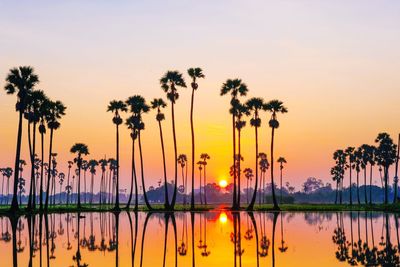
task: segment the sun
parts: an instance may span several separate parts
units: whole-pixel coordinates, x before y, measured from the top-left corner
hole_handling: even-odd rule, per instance
[[[221,188],[225,188],[228,184],[226,180],[224,179],[223,179],[219,181],[219,185]]]
[[[223,213],[220,213],[219,218],[219,222],[222,224],[226,224],[227,220],[228,220],[227,216],[225,212],[221,212]]]

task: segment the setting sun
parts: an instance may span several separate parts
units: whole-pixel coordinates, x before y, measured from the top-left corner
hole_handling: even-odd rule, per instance
[[[219,185],[221,188],[225,188],[228,184],[226,180],[224,179],[223,179],[219,181]]]
[[[219,217],[219,222],[223,224],[224,224],[226,223],[228,219],[226,213],[224,212],[222,212]]]

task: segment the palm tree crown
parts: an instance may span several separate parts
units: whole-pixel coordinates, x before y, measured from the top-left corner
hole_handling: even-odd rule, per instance
[[[199,78],[205,78],[205,74],[204,76],[202,69],[197,67],[198,68],[189,68],[187,72],[188,74],[192,79],[192,84],[191,82],[192,89],[197,90],[198,86],[197,82],[195,81]]]
[[[268,111],[272,113],[271,120],[270,118],[269,124],[271,128],[277,128],[279,127],[279,123],[276,116],[277,113],[287,113],[288,111],[288,110],[284,105],[283,107],[283,102],[279,100],[272,100],[270,101],[264,105],[264,110]]]
[[[177,93],[176,88],[177,86],[182,87],[186,87],[186,84],[183,78],[182,74],[177,71],[167,71],[164,75],[160,80],[161,87],[167,95],[167,97],[173,104],[179,98],[179,94]]]
[[[108,113],[109,112],[113,112],[114,113],[113,122],[114,124],[118,125],[122,124],[122,120],[120,116],[120,112],[126,112],[127,110],[126,104],[123,101],[119,100],[111,100],[107,108]]]

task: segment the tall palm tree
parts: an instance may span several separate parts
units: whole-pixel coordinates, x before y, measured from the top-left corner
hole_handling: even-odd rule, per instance
[[[162,122],[165,118],[165,114],[161,112],[161,108],[165,108],[167,106],[164,100],[160,98],[155,98],[151,103],[151,108],[153,109],[157,109],[157,112],[156,119],[158,123],[160,136],[163,165],[164,185],[164,195],[165,193],[164,202],[164,207],[167,209],[169,206],[168,187],[167,178],[166,163],[165,152],[163,134],[161,120]]]
[[[248,210],[253,210],[256,199],[256,197],[258,186],[258,158],[259,154],[258,149],[258,129],[261,125],[261,119],[259,115],[260,110],[262,110],[264,105],[265,105],[264,100],[261,98],[250,98],[246,103],[247,108],[252,117],[250,120],[250,124],[255,130],[255,165],[256,163],[255,170],[255,182],[253,194],[250,203],[248,207]]]
[[[206,153],[202,153],[200,156],[201,159],[203,163],[204,169],[203,175],[204,181],[204,204],[207,205],[207,195],[206,193],[207,189],[206,176],[206,172],[207,160],[211,159],[210,158],[210,156]]]
[[[388,175],[389,168],[396,160],[397,146],[394,144],[392,139],[389,134],[385,133],[379,133],[375,141],[378,145],[376,151],[376,159],[378,164],[383,167],[384,175],[385,196],[384,201],[385,204],[388,204],[388,193],[389,173]]]
[[[40,194],[39,192],[40,198],[40,210],[42,211],[44,207],[44,175],[45,171],[44,166],[48,164],[44,162],[44,136],[46,133],[46,118],[48,115],[50,108],[50,104],[51,102],[46,96],[40,106],[39,111],[40,120],[39,131],[41,138],[41,145],[40,176]]]
[[[87,192],[86,183],[87,185],[86,180],[86,174],[89,168],[88,163],[88,161],[87,160],[83,160],[82,163],[82,168],[84,175],[84,203],[88,202],[87,201]]]
[[[11,205],[10,209],[13,213],[19,209],[17,196],[19,173],[19,163],[21,151],[22,136],[23,124],[23,115],[25,111],[27,104],[27,100],[28,96],[32,91],[37,83],[39,82],[39,78],[34,72],[33,68],[29,66],[19,66],[21,67],[11,69],[6,78],[6,84],[4,88],[7,94],[12,94],[17,93],[17,97],[16,110],[19,114],[19,118],[17,136],[17,141],[15,161],[14,176],[13,196]]]
[[[138,134],[138,132],[135,125],[135,118],[134,116],[130,116],[130,117],[126,119],[126,124],[129,130],[131,130],[130,136],[132,140],[132,146],[131,167],[131,183],[129,197],[126,208],[129,209],[129,208],[131,204],[133,193],[133,188],[135,185],[135,210],[137,210],[138,206],[138,190],[137,179],[135,161],[135,142],[137,138]]]
[[[139,95],[134,95],[136,96],[129,97],[126,102],[130,108],[130,110],[133,114],[131,123],[133,124],[133,128],[137,131],[138,142],[139,146],[139,153],[140,159],[141,173],[143,192],[144,197],[147,208],[151,210],[151,206],[148,200],[145,185],[144,177],[143,158],[142,154],[141,135],[141,131],[144,130],[145,126],[144,122],[142,120],[142,114],[148,112],[150,108],[143,97]]]
[[[69,193],[70,189],[69,191],[70,187],[70,177],[71,169],[73,165],[73,161],[68,161],[68,168],[67,183],[66,187],[67,191],[66,194],[67,192],[67,207],[69,204],[69,195],[70,195]]]
[[[203,204],[202,191],[202,177],[203,163],[204,165],[203,161],[198,161],[197,163],[199,171],[199,175],[200,175],[199,179],[200,183],[199,190],[200,202],[201,206]]]
[[[261,172],[260,179],[259,201],[259,205],[260,204],[265,202],[264,192],[265,194],[265,187],[266,173],[269,168],[270,164],[269,165],[268,159],[266,154],[262,152],[261,151],[258,155],[259,160],[260,172]]]
[[[49,152],[48,165],[48,169],[47,186],[46,195],[45,208],[47,211],[48,207],[50,191],[50,186],[51,170],[51,165],[52,161],[51,160],[53,144],[53,139],[54,131],[58,129],[60,125],[59,119],[65,114],[66,107],[64,105],[61,101],[54,101],[56,102],[51,101],[49,104],[49,109],[47,114],[46,115],[47,126],[50,130]]]
[[[342,199],[343,185],[344,175],[346,163],[346,154],[344,150],[340,149],[334,152],[333,157],[336,163],[336,180],[337,180],[340,193],[339,196],[340,204],[342,204]],[[334,172],[333,175],[335,174]]]
[[[171,107],[172,129],[173,133],[174,151],[174,180],[175,182],[174,187],[174,191],[171,202],[169,206],[170,209],[174,209],[175,204],[176,200],[177,188],[177,175],[178,171],[177,160],[178,155],[177,148],[176,136],[175,121],[175,114],[174,107],[176,100],[180,97],[177,91],[177,87],[186,87],[186,84],[182,76],[182,74],[177,71],[167,71],[164,75],[160,80],[161,87],[167,95],[167,99],[171,102]]]
[[[191,102],[190,120],[191,126],[191,137],[192,145],[191,150],[192,148],[191,161],[191,183],[192,187],[191,202],[191,207],[192,211],[195,207],[194,190],[194,183],[195,161],[195,144],[194,123],[193,115],[194,103],[194,93],[198,88],[198,86],[197,79],[201,78],[205,78],[205,76],[203,73],[201,68],[189,68],[188,71],[187,71],[192,80],[191,87],[192,87]]]
[[[362,167],[362,151],[360,147],[356,149],[355,148],[354,155],[354,161],[356,173],[357,189],[357,201],[360,206],[361,203],[360,199],[359,184],[359,177]]]
[[[99,164],[98,160],[92,159],[88,161],[88,164],[89,170],[91,174],[90,191],[90,198],[89,202],[92,206],[93,203],[94,191],[94,177],[96,174],[96,168]]]
[[[77,165],[78,169],[78,173],[77,190],[77,194],[78,200],[77,205],[78,209],[81,208],[80,193],[80,180],[82,164],[83,158],[82,160],[82,155],[88,155],[89,153],[89,151],[88,146],[82,143],[76,143],[71,147],[70,152],[75,154],[76,153],[77,155],[74,161]]]
[[[60,189],[59,200],[59,204],[63,203],[62,202],[62,189],[63,183],[65,179],[65,174],[62,172],[61,171],[58,175],[59,179]]]
[[[368,146],[370,145],[364,144],[360,146],[358,150],[359,150],[360,156],[360,166],[363,171],[364,177],[364,196],[365,204],[369,203],[368,202],[367,195],[367,166],[369,162],[369,158],[370,156],[368,152]]]
[[[272,128],[271,143],[271,174],[272,194],[274,207],[273,208],[279,211],[279,207],[276,198],[275,192],[274,173],[274,143],[275,131],[279,126],[279,122],[277,119],[277,114],[280,113],[286,113],[288,112],[287,107],[283,106],[283,102],[278,100],[270,100],[264,107],[264,109],[272,113],[271,118],[269,122],[269,126]]]
[[[288,163],[287,162],[285,158],[283,157],[279,157],[277,161],[280,165],[280,204],[282,204],[282,189],[283,191],[282,182],[283,172],[284,164]]]
[[[114,113],[113,122],[116,126],[116,160],[117,164],[116,169],[116,197],[115,210],[119,210],[120,209],[119,204],[119,126],[123,121],[119,114],[122,112],[126,112],[127,110],[126,104],[122,101],[112,100],[109,104],[107,108],[107,112],[111,112]]]
[[[247,85],[243,83],[241,79],[228,79],[222,86],[220,93],[221,96],[228,94],[232,95],[231,96],[231,104],[236,102],[239,96],[245,96],[248,90]],[[233,173],[234,181],[233,198],[232,209],[238,209],[240,205],[238,201],[237,190],[237,181],[236,158],[236,124],[235,126],[236,120],[236,113],[231,107],[230,112],[232,115],[232,127],[233,145],[232,143],[233,151]]]
[[[356,168],[355,167],[355,157],[354,152],[355,148],[353,147],[349,147],[345,149],[346,158],[347,156],[348,160],[348,161],[346,165],[346,168],[349,169],[349,179],[350,187],[349,185],[350,197],[350,205],[352,205],[352,186],[353,188],[352,179],[352,169]]]
[[[108,165],[108,162],[105,156],[104,158],[99,160],[99,163],[101,168],[102,174],[101,173],[100,190],[99,199],[99,203],[102,204],[105,202],[105,198],[104,194],[106,190],[105,191],[106,183],[106,169]]]
[[[180,154],[178,157],[178,163],[180,164],[182,171],[182,184],[184,189],[183,191],[184,195],[183,204],[186,205],[186,201],[187,187],[187,156],[184,154]],[[185,173],[185,167],[186,169],[186,176]]]
[[[28,139],[30,156],[31,166],[31,178],[27,210],[31,210],[35,209],[36,205],[36,192],[35,173],[35,169],[36,163],[35,165],[36,145],[36,133],[37,125],[40,120],[40,109],[43,102],[45,101],[46,97],[43,91],[39,90],[33,90],[29,96],[28,105],[26,110],[25,115],[28,121]],[[32,135],[31,132],[31,127],[32,129]]]

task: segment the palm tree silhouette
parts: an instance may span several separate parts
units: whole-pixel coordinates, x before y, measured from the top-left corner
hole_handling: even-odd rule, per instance
[[[400,135],[399,133],[398,140],[397,149],[397,153],[395,161],[395,167],[394,184],[394,190],[395,188],[393,203],[396,203],[398,200],[398,169],[400,153]]]
[[[255,130],[255,165],[256,163],[255,170],[255,182],[253,194],[249,205],[247,209],[249,210],[253,210],[256,199],[257,192],[258,188],[258,158],[259,154],[258,149],[258,129],[261,125],[261,119],[259,115],[259,111],[263,109],[264,104],[264,100],[261,98],[251,98],[246,102],[246,106],[249,112],[249,114],[252,114],[252,118],[250,120],[250,124]]]
[[[260,181],[259,200],[259,204],[263,203],[265,202],[265,198],[264,196],[265,192],[265,188],[266,172],[267,171],[269,167],[269,164],[266,153],[260,152],[258,156],[259,159],[260,157],[259,163],[261,175],[260,178],[261,178]]]
[[[184,194],[183,199],[183,204],[186,205],[186,201],[187,187],[187,156],[184,154],[180,154],[178,157],[178,163],[180,164],[182,171],[182,176],[183,194]],[[186,167],[186,176],[184,171],[185,170]]]
[[[279,247],[279,251],[283,253],[285,253],[287,251],[288,247],[286,244],[284,240],[284,236],[283,219],[283,213],[280,214],[281,230],[281,247]]]
[[[274,207],[272,208],[279,211],[279,207],[276,198],[275,192],[274,173],[274,141],[275,131],[279,126],[279,122],[277,119],[277,113],[286,113],[288,112],[287,108],[283,106],[283,102],[282,102],[278,100],[272,100],[265,104],[264,109],[272,113],[271,118],[269,122],[269,126],[272,128],[271,141],[271,176],[272,194]]]
[[[199,171],[199,175],[200,175],[199,179],[200,183],[199,189],[200,203],[202,205],[203,205],[202,190],[202,174],[203,166],[204,162],[202,161],[198,161],[197,163]]]
[[[159,98],[155,98],[151,103],[152,110],[153,109],[157,109],[157,112],[156,119],[158,123],[160,136],[161,143],[163,164],[164,184],[164,195],[165,193],[164,202],[164,207],[167,209],[169,205],[168,188],[167,178],[166,163],[165,154],[164,141],[162,127],[161,120],[162,122],[165,118],[165,114],[161,112],[161,108],[165,108],[167,105],[163,99]]]
[[[349,184],[350,182],[349,188],[350,194],[350,198],[349,201],[351,206],[352,204],[352,186],[353,188],[352,179],[352,169],[356,168],[355,167],[355,157],[354,152],[355,148],[353,147],[349,147],[345,149],[345,154],[348,159],[348,160],[345,166],[346,169],[349,169]]]
[[[61,171],[58,175],[59,179],[60,189],[59,193],[60,191],[59,198],[59,204],[63,203],[62,202],[62,188],[65,177],[65,174],[62,172]]]
[[[106,184],[106,167],[108,166],[108,162],[106,158],[104,156],[104,159],[100,159],[99,162],[99,163],[101,167],[102,175],[101,173],[100,189],[99,202],[100,204],[104,204],[105,202],[105,194],[104,196],[106,189],[105,190]]]
[[[111,112],[114,113],[113,122],[116,126],[116,163],[117,161],[116,170],[116,193],[117,191],[116,197],[115,210],[119,210],[120,209],[119,204],[119,125],[122,124],[123,120],[120,116],[120,112],[126,112],[127,110],[126,104],[122,101],[112,100],[109,104],[107,108],[107,112]]]
[[[137,132],[139,146],[139,150],[140,162],[142,183],[144,200],[148,209],[152,209],[148,199],[146,191],[144,175],[143,160],[142,152],[141,137],[141,131],[144,130],[145,126],[144,122],[142,120],[142,114],[148,112],[150,108],[146,103],[145,99],[142,96],[136,95],[129,98],[126,102],[128,104],[133,115],[130,119],[129,123],[133,125],[133,127]]]
[[[77,190],[77,194],[78,200],[77,205],[78,209],[81,208],[80,193],[80,183],[82,163],[83,159],[82,160],[82,155],[88,155],[89,153],[88,146],[82,143],[77,143],[73,145],[70,150],[71,153],[75,153],[78,155],[77,156],[74,160],[74,161],[77,165],[78,169],[78,175]]]
[[[10,209],[13,213],[19,209],[17,197],[17,190],[19,175],[19,163],[21,151],[23,120],[23,115],[27,106],[27,99],[29,94],[31,93],[35,86],[39,81],[38,76],[34,72],[33,68],[29,66],[19,66],[21,67],[10,69],[9,73],[6,78],[6,84],[4,88],[7,94],[12,94],[17,93],[17,99],[16,110],[19,114],[19,119],[17,135],[17,141],[15,162],[14,175],[13,197]]]
[[[90,189],[90,198],[89,202],[91,206],[93,204],[94,190],[94,177],[96,174],[96,168],[99,164],[98,160],[92,159],[90,161],[89,159],[88,165],[91,176]]]
[[[36,208],[36,194],[35,171],[35,167],[36,145],[36,133],[37,125],[40,120],[40,109],[42,104],[46,97],[43,91],[39,90],[34,90],[28,96],[28,101],[27,107],[25,113],[25,117],[28,121],[28,140],[30,156],[31,166],[31,178],[27,210],[30,211]],[[31,127],[33,132],[31,135]],[[33,127],[30,125],[33,124]]]
[[[171,107],[172,129],[173,133],[174,151],[174,191],[171,203],[169,203],[169,208],[174,209],[175,204],[176,200],[177,188],[177,171],[178,173],[177,160],[178,155],[177,148],[176,136],[175,121],[175,114],[174,107],[176,100],[180,97],[177,91],[177,87],[187,87],[181,73],[177,71],[167,71],[164,75],[160,80],[161,87],[167,95],[167,99],[171,102]]]
[[[230,93],[231,97],[231,104],[234,104],[237,100],[239,96],[246,96],[248,89],[246,84],[241,81],[243,80],[237,79],[228,79],[222,86],[220,93],[221,96],[225,95]],[[233,151],[233,174],[234,180],[233,199],[232,208],[237,210],[240,206],[240,203],[238,202],[237,185],[236,157],[236,112],[232,109],[236,106],[232,105],[230,112],[232,115],[232,125],[233,145],[232,143]]]
[[[397,152],[396,145],[394,144],[392,139],[389,134],[385,133],[380,133],[375,140],[375,142],[379,144],[378,145],[376,151],[376,159],[379,165],[382,166],[384,173],[385,192],[385,196],[384,203],[388,205],[388,189],[389,175],[388,170],[389,172],[389,168],[396,160],[397,155],[396,157]]]
[[[355,163],[356,176],[357,184],[357,201],[360,206],[361,203],[360,199],[359,184],[359,177],[362,167],[362,151],[360,147],[356,149],[355,149],[354,153]]]
[[[246,194],[246,199],[248,206],[249,204],[249,183],[250,181],[250,185],[251,187],[251,182],[253,175],[254,177],[253,172],[254,171],[250,168],[245,168],[243,172],[244,172],[246,179],[247,183]]]
[[[46,118],[47,126],[50,130],[49,152],[48,165],[48,169],[47,188],[46,193],[45,210],[47,210],[48,209],[50,190],[51,166],[52,161],[51,160],[53,144],[53,139],[54,131],[58,129],[60,126],[60,124],[58,120],[65,114],[66,107],[64,105],[61,101],[51,101],[50,100],[49,105],[48,113],[46,114]]]
[[[346,166],[346,154],[344,150],[339,149],[335,151],[333,155],[333,159],[335,160],[336,166],[331,170],[331,174],[332,174],[337,183],[337,187],[339,188],[340,194],[339,193],[340,204],[342,204],[343,183],[344,178],[344,174]]]
[[[371,156],[369,152],[369,145],[365,144],[362,144],[359,149],[361,158],[361,163],[360,165],[364,175],[364,194],[365,204],[369,203],[368,202],[367,193],[367,166],[370,161],[370,156]]]
[[[67,207],[69,204],[69,196],[70,194],[68,189],[70,189],[70,175],[71,169],[73,165],[73,161],[68,161],[68,168],[67,183],[66,190],[67,188]]]
[[[207,197],[206,193],[207,189],[206,176],[206,172],[207,160],[211,159],[210,158],[210,157],[207,153],[203,153],[200,155],[200,159],[202,160],[204,168],[203,176],[204,180],[204,192],[203,190],[204,196],[204,204],[207,205]]]
[[[282,191],[283,189],[282,184],[282,180],[284,164],[288,163],[287,162],[285,158],[283,157],[279,157],[277,161],[280,165],[280,204],[282,204]]]
[[[87,196],[86,179],[86,173],[89,168],[88,163],[88,161],[87,160],[83,160],[82,163],[82,168],[84,175],[84,203],[87,203],[87,198],[86,194]]]
[[[201,78],[205,78],[205,76],[203,73],[201,68],[189,68],[187,71],[192,80],[191,87],[192,87],[191,102],[190,116],[191,130],[191,139],[192,143],[191,150],[191,170],[192,168],[191,177],[192,192],[191,197],[191,209],[195,208],[194,188],[195,158],[195,144],[194,123],[193,115],[194,103],[194,93],[198,88],[198,86],[197,79]]]

